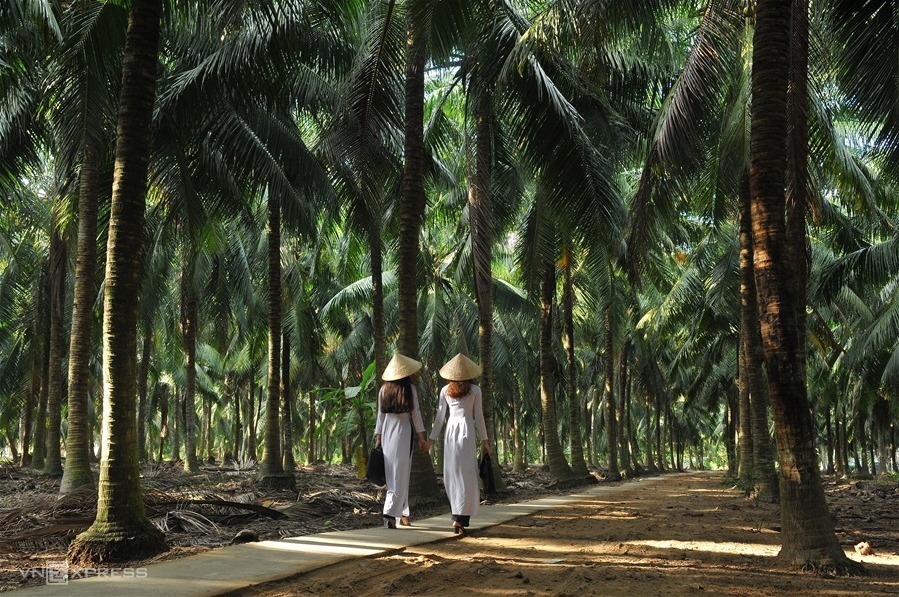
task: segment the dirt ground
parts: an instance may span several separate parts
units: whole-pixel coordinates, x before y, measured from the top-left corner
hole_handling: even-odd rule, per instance
[[[142,469],[142,481],[148,516],[165,534],[170,549],[152,558],[125,563],[134,567],[191,555],[226,545],[242,530],[252,531],[262,540],[379,526],[382,520],[383,491],[358,477],[358,471],[350,465],[314,465],[300,467],[296,473],[297,491],[271,491],[256,486],[256,468],[241,470],[226,466],[206,466],[200,474],[185,475],[178,463],[166,463],[161,466],[145,465]],[[96,489],[85,488],[64,496],[59,495],[59,479],[49,478],[32,469],[0,464],[0,592],[44,584],[40,573],[47,564],[65,560],[66,549],[74,537],[89,526],[95,517]],[[513,503],[567,492],[556,487],[547,473],[537,467],[520,474],[509,472],[504,476],[509,490],[498,501]],[[423,518],[440,514],[448,507],[444,504],[415,509],[415,516]],[[69,567],[72,572],[82,572],[78,567]],[[242,503],[258,510],[246,510]]]
[[[747,497],[726,483],[722,473],[664,474],[640,485],[616,483],[599,498],[521,518],[459,538],[407,549],[379,558],[357,559],[285,581],[267,584],[241,594],[267,595],[332,595],[350,592],[355,595],[697,595],[859,595],[899,593],[899,484],[895,481],[827,479],[825,488],[839,539],[852,558],[863,561],[871,577],[826,579],[780,567],[775,558],[780,545],[778,508]],[[252,529],[263,540],[380,525],[382,497],[374,486],[358,480],[351,466],[311,466],[297,471],[297,492],[265,492],[254,485],[255,470],[238,471],[219,466],[188,477],[174,465],[144,470],[145,497],[152,520],[165,530],[171,550],[149,560],[129,563],[136,566],[189,555],[228,544],[240,529]],[[0,466],[0,592],[44,583],[26,572],[60,560],[72,538],[92,522],[96,494],[58,496],[58,482],[24,468]],[[498,501],[513,503],[572,492],[555,487],[546,472],[533,467],[524,474],[505,473],[508,490]],[[276,519],[233,507],[223,508],[201,500],[223,500],[252,504],[284,514]],[[415,512],[419,518],[443,514],[444,506]],[[867,541],[875,553],[859,556],[853,546]]]
[[[648,485],[634,486],[624,483],[612,491],[586,501],[524,517],[456,539],[404,549],[387,556],[351,560],[287,580],[267,584],[239,593],[266,597],[308,595],[551,595],[579,597],[586,595],[850,595],[899,594],[899,528],[896,523],[899,492],[895,482],[827,481],[828,501],[835,516],[839,540],[853,559],[863,562],[871,576],[858,578],[825,578],[780,566],[775,557],[779,549],[779,519],[776,507],[747,498],[726,484],[720,472],[660,476]],[[866,540],[875,553],[863,557],[855,552],[854,545]]]

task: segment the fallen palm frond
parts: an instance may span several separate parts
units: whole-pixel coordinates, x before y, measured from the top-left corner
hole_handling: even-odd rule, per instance
[[[190,532],[196,532],[206,534],[220,530],[216,524],[201,514],[188,510],[175,510],[167,513],[164,517],[160,517],[153,520],[154,525],[162,531],[168,533],[181,531]]]
[[[64,549],[77,534],[87,529],[93,523],[93,518],[71,521],[38,528],[33,528],[17,535],[7,536],[0,543],[0,552],[27,549],[35,551],[47,551]]]
[[[359,492],[336,489],[329,489],[314,493],[308,496],[305,502],[309,506],[314,508],[322,514],[332,514],[337,512],[349,510],[366,512],[380,507],[380,503],[370,494]]]
[[[281,511],[257,504],[237,502],[228,500],[216,499],[188,499],[184,500],[173,500],[165,502],[158,502],[153,505],[157,507],[168,505],[177,505],[181,508],[188,506],[201,505],[214,506],[220,508],[233,508],[250,511],[254,513],[274,519],[284,518],[286,515]]]

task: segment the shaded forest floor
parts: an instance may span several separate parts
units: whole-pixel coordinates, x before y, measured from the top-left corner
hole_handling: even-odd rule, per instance
[[[466,538],[412,547],[384,557],[352,560],[295,578],[254,588],[258,595],[382,594],[601,595],[686,594],[758,595],[866,594],[899,592],[899,483],[828,479],[827,490],[840,541],[856,560],[863,561],[873,576],[857,579],[826,579],[779,567],[775,559],[779,544],[778,508],[746,497],[726,484],[720,472],[665,476],[648,486],[617,485],[614,491],[572,505],[543,512],[473,533]],[[353,468],[342,466],[308,466],[297,472],[298,492],[266,492],[255,487],[253,471],[218,468],[188,477],[172,466],[144,469],[147,508],[157,525],[165,528],[171,550],[150,561],[180,557],[226,545],[241,530],[248,529],[267,539],[380,525],[381,497],[373,486],[357,480]],[[28,470],[0,466],[0,592],[44,582],[28,572],[63,559],[67,543],[92,521],[95,492],[85,491],[59,498],[58,483]],[[554,488],[545,473],[532,468],[524,475],[507,475],[510,491],[499,501],[518,502],[573,491]],[[419,518],[445,513],[446,506],[412,512]],[[875,553],[861,557],[852,548],[864,540]]]
[[[132,567],[185,556],[230,544],[239,532],[247,530],[264,540],[334,531],[380,526],[383,493],[366,481],[358,479],[356,468],[340,465],[319,465],[299,467],[296,474],[297,491],[275,491],[256,487],[256,468],[206,467],[197,475],[186,475],[179,464],[166,463],[161,466],[149,465],[141,468],[147,512],[153,522],[165,531],[170,550],[150,560],[128,563]],[[68,544],[94,520],[97,495],[95,489],[78,490],[65,496],[59,496],[59,479],[48,478],[30,469],[0,464],[0,592],[45,583],[39,575],[47,563],[64,561]],[[506,474],[509,491],[495,501],[513,503],[571,491],[556,488],[547,474],[533,468],[522,474]],[[448,505],[413,509],[413,517],[424,518],[448,511]],[[441,484],[438,495],[445,497]]]

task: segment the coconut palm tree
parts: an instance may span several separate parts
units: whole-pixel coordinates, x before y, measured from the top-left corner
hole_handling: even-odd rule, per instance
[[[833,567],[842,572],[859,571],[861,566],[848,559],[837,541],[827,510],[813,441],[814,429],[808,402],[804,361],[799,343],[805,339],[796,317],[795,295],[789,290],[794,266],[783,253],[786,246],[785,201],[787,84],[789,79],[791,4],[790,0],[771,0],[758,5],[753,45],[751,153],[750,158],[750,192],[755,274],[765,361],[769,377],[769,391],[777,439],[780,468],[780,490],[783,531],[781,559],[795,564]]]
[[[109,159],[115,119],[115,95],[121,70],[120,59],[124,32],[127,15],[124,9],[104,3],[92,6],[77,5],[64,12],[65,38],[54,58],[52,70],[56,88],[53,93],[53,133],[59,153],[58,162],[66,171],[76,171],[76,161],[80,160],[78,195],[78,234],[71,330],[69,343],[68,410],[65,468],[60,488],[63,493],[94,482],[90,466],[91,421],[88,413],[90,374],[89,367],[92,351],[91,332],[93,325],[96,294],[97,216],[99,205],[108,198],[111,166]]]
[[[93,563],[129,560],[158,552],[166,548],[162,533],[146,519],[140,484],[136,444],[136,344],[138,295],[151,128],[154,103],[162,5],[161,0],[134,0],[130,9],[123,64],[116,147],[116,163],[110,216],[104,303],[104,369],[106,373],[104,403],[102,458],[99,483],[97,515],[93,525],[72,542],[68,554],[72,562]]]

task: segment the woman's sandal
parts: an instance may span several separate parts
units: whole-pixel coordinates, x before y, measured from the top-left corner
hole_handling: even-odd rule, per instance
[[[457,522],[453,523],[454,530],[454,534],[460,536],[460,537],[466,535],[466,528]]]
[[[400,519],[400,524],[403,526],[412,526],[410,518],[407,516],[402,516]]]
[[[390,529],[396,529],[395,517],[389,517],[385,516],[384,519],[384,527]]]

